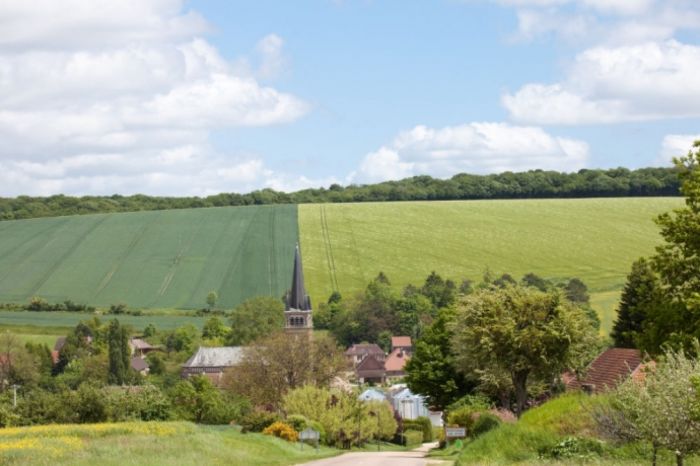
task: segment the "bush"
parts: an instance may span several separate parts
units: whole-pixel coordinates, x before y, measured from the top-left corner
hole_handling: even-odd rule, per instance
[[[413,430],[422,432],[423,436],[423,442],[429,442],[433,441],[433,426],[428,417],[421,416],[414,420],[403,420],[403,425],[405,430]]]
[[[250,432],[261,432],[266,428],[274,423],[279,421],[279,418],[276,414],[260,410],[254,410],[239,419],[238,424],[241,425],[243,433]]]
[[[309,426],[309,420],[305,416],[298,414],[294,414],[287,416],[286,420],[285,420],[287,424],[291,425],[297,432],[301,432]]]
[[[601,456],[603,452],[603,445],[599,440],[573,437],[568,437],[556,445],[543,447],[538,450],[539,457],[543,459],[569,459],[573,458],[582,459],[590,459],[596,456]]]
[[[478,418],[474,424],[473,429],[473,437],[477,437],[483,434],[500,426],[501,420],[495,415],[487,412],[481,414]]]
[[[405,446],[413,446],[420,445],[423,440],[423,433],[419,431],[412,430],[408,430],[404,432]]]
[[[262,433],[266,435],[271,435],[276,437],[281,438],[290,442],[296,442],[298,439],[298,434],[296,430],[291,426],[281,421],[277,421],[265,428]]]
[[[449,413],[448,418],[448,426],[457,426],[465,428],[467,436],[471,436],[473,432],[477,412],[472,406],[463,406]]]

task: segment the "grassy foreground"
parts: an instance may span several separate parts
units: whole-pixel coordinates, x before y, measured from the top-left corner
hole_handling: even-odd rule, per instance
[[[72,425],[54,425],[18,428],[0,429],[0,464],[15,465],[107,465],[147,465],[151,466],[168,465],[288,465],[334,455],[340,451],[323,447],[317,452],[306,446],[302,452],[298,445],[260,434],[242,434],[232,427],[225,426],[219,427],[201,426],[183,422],[153,422],[147,423],[134,422],[128,423]]]
[[[508,272],[518,278],[529,271],[551,279],[579,277],[587,283],[592,292],[593,303],[599,311],[606,331],[609,330],[616,301],[614,292],[622,287],[632,262],[639,257],[651,253],[660,240],[653,218],[661,213],[680,206],[683,201],[679,198],[611,198],[607,199],[507,200],[299,205],[300,238],[304,255],[304,266],[310,293],[316,302],[326,299],[335,288],[345,295],[361,290],[380,271],[385,272],[394,285],[420,284],[432,270],[459,282],[463,277],[478,281],[488,267],[494,274]]]
[[[142,308],[204,308],[207,294],[213,290],[218,291],[220,307],[231,308],[247,297],[261,295],[281,296],[289,285],[294,251],[298,236],[296,205],[279,205],[177,210],[48,218],[0,222],[0,302],[26,303],[36,295],[53,302],[66,300],[98,306],[120,303]]]

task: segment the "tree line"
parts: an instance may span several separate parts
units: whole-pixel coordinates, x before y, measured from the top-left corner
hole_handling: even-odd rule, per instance
[[[0,220],[7,220],[84,214],[250,205],[392,201],[504,199],[654,196],[678,196],[680,185],[675,168],[644,168],[633,170],[622,168],[606,169],[583,169],[573,173],[538,170],[517,173],[509,172],[487,175],[458,174],[448,179],[438,179],[428,176],[416,176],[397,181],[390,181],[374,184],[342,186],[338,184],[288,193],[267,189],[253,191],[245,194],[233,193],[222,193],[205,197],[161,197],[138,194],[130,196],[115,195],[74,197],[63,195],[44,197],[19,196],[15,198],[0,198]]]

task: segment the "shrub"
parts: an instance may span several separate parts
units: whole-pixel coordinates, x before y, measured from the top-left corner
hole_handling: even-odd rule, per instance
[[[403,420],[404,430],[412,430],[419,431],[423,433],[423,442],[429,442],[433,441],[433,426],[428,417],[421,416],[414,420]]]
[[[603,445],[599,440],[573,437],[568,437],[556,445],[543,447],[538,450],[539,457],[543,459],[569,459],[573,458],[582,459],[589,459],[596,456],[601,456],[603,452]]]
[[[473,431],[477,411],[472,406],[463,406],[451,412],[448,416],[448,425],[453,426],[465,427],[467,436],[471,436]]]
[[[423,433],[419,431],[412,430],[408,430],[404,432],[405,446],[413,446],[420,445],[423,440]]]
[[[265,428],[262,433],[266,435],[271,435],[276,437],[281,438],[290,442],[296,442],[298,439],[298,434],[296,430],[290,425],[280,421],[277,421]]]
[[[254,410],[239,419],[239,425],[241,425],[243,433],[250,432],[261,432],[266,428],[279,420],[279,418],[276,414],[260,410]]]
[[[473,436],[477,437],[489,431],[498,427],[501,423],[500,419],[495,415],[487,412],[481,414],[478,418],[474,424],[473,429]]]
[[[300,432],[307,428],[309,424],[309,420],[305,416],[298,414],[293,414],[286,417],[286,423],[293,427],[297,432]]]

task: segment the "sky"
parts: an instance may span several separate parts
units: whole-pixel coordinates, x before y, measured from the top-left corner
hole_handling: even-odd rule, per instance
[[[444,179],[463,172],[479,174],[542,169],[570,172],[585,168],[668,166],[672,157],[686,154],[695,138],[700,138],[700,0],[345,0],[245,1],[203,0],[3,0],[0,4],[0,196],[69,194],[74,195],[146,194],[176,196],[205,195],[268,188],[287,191],[338,184],[368,183],[426,174]]]

